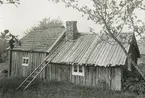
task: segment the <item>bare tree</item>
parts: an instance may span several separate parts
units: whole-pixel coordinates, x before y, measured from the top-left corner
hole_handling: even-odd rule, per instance
[[[68,7],[71,7],[77,10],[83,14],[83,16],[86,16],[88,20],[92,20],[94,23],[99,24],[102,26],[102,30],[100,32],[114,39],[117,43],[122,49],[126,55],[131,61],[133,65],[140,73],[143,77],[143,75],[138,68],[135,62],[131,59],[130,55],[126,50],[122,42],[122,41],[117,38],[117,35],[121,33],[124,27],[128,28],[129,29],[133,32],[135,32],[141,36],[141,35],[144,31],[144,23],[140,20],[138,18],[135,12],[137,10],[139,10],[144,9],[143,2],[143,0],[89,0],[89,5],[88,3],[84,3],[83,5],[84,0],[50,0],[57,3],[62,2]]]

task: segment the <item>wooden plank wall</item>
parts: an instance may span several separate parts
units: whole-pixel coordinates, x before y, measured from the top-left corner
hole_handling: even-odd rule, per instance
[[[46,79],[50,80],[65,81],[63,80],[68,81],[70,81],[74,83],[75,84],[87,86],[100,86],[100,82],[97,82],[101,80],[105,81],[109,89],[110,89],[110,85],[111,85],[111,89],[114,90],[121,90],[121,71],[122,69],[118,67],[115,67],[111,69],[110,68],[100,67],[91,67],[85,66],[85,75],[83,76],[78,76],[72,75],[72,67],[68,65],[58,65],[50,64],[50,65],[46,67]]]
[[[19,77],[23,76],[21,77],[25,77],[29,75],[41,62],[46,56],[46,53],[40,53],[42,52],[38,53],[40,52],[35,53],[33,52],[34,53],[30,52],[21,52],[13,51],[12,54],[12,71],[11,76],[12,76],[16,77],[15,76]],[[27,66],[22,66],[22,58],[24,57],[29,57],[29,65]],[[45,70],[38,76],[41,78],[45,78]]]
[[[93,67],[85,66],[85,75],[83,76],[78,76],[72,75],[72,66],[68,65],[61,65],[51,64],[47,66],[39,76],[39,78],[44,79],[61,81],[70,81],[75,84],[87,86],[100,86],[99,82],[98,81],[102,80],[106,82],[107,85],[110,89],[110,84],[112,90],[121,90],[121,76],[122,72],[120,67],[116,67],[109,69],[111,68],[99,67]],[[41,62],[46,56],[46,53],[37,53],[25,52],[21,52],[13,51],[12,56],[12,71],[11,75],[15,77],[25,77],[29,75]],[[22,57],[29,57],[29,66],[22,66]]]

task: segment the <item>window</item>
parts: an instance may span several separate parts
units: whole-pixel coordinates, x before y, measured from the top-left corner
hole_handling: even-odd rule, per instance
[[[84,66],[78,66],[74,65],[73,67],[72,65],[72,75],[75,75],[84,76]]]
[[[29,62],[29,57],[23,57],[22,60],[22,66],[28,66]]]

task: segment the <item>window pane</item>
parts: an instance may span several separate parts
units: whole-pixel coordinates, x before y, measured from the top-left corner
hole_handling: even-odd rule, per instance
[[[83,66],[79,66],[79,72],[82,73],[83,72],[82,67]]]
[[[26,59],[26,64],[28,64],[28,59]]]
[[[25,59],[23,59],[23,63],[25,63]]]
[[[77,66],[74,66],[74,72],[77,72]]]

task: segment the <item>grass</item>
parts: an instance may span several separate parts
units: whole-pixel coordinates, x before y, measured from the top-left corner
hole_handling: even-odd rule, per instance
[[[5,78],[0,81],[0,98],[136,98],[136,95],[122,93],[120,92],[114,92],[106,90],[100,89],[93,87],[87,87],[75,85],[69,82],[64,81],[60,82],[54,81],[43,81],[43,82],[39,80],[35,80],[35,81],[27,90],[23,91],[19,90],[20,91],[15,91],[16,87],[20,84],[23,79],[24,78]]]

